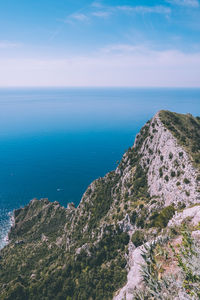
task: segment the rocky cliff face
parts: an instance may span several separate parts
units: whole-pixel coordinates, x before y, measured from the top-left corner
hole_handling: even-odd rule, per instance
[[[135,138],[134,149],[141,145],[139,152],[140,156],[140,164],[146,172],[148,187],[148,191],[152,199],[157,199],[152,201],[153,205],[148,205],[148,211],[152,213],[150,219],[156,210],[154,206],[160,206],[159,210],[164,206],[172,205],[176,208],[175,215],[169,222],[168,226],[181,226],[189,217],[191,224],[196,225],[200,222],[200,217],[199,212],[200,206],[200,186],[199,169],[198,165],[195,166],[194,161],[190,154],[173,134],[173,129],[171,132],[165,125],[165,114],[170,112],[158,112],[153,118],[147,126],[148,134],[144,140],[144,134],[143,129]],[[129,300],[133,300],[133,290],[142,283],[142,278],[140,270],[140,266],[144,262],[142,257],[143,245],[136,248],[130,248],[129,255],[129,268],[126,285],[115,295],[114,300],[124,299]],[[178,208],[189,207],[195,204],[198,204],[194,207],[186,208],[178,214]],[[200,128],[197,127],[198,134],[197,142],[199,145],[200,132]],[[184,117],[196,120],[189,115]],[[190,144],[194,143],[191,139]],[[148,218],[148,212],[145,218]],[[199,153],[200,148],[197,149]],[[151,241],[151,238],[147,240]]]
[[[85,192],[78,207],[70,204],[67,209],[63,208],[57,202],[51,203],[46,199],[34,200],[24,208],[14,212],[15,222],[9,235],[10,243],[0,252],[0,291],[1,299],[39,299],[65,299],[126,299],[133,299],[133,288],[141,283],[140,265],[142,261],[141,252],[143,246],[159,236],[175,225],[179,226],[190,213],[190,223],[195,218],[196,225],[200,214],[193,212],[199,210],[200,200],[200,175],[199,171],[200,157],[200,120],[189,115],[181,115],[165,111],[161,111],[154,116],[152,120],[148,121],[137,136],[134,145],[124,155],[117,169],[94,181]]]
[[[167,206],[173,203],[177,205],[180,203],[184,203],[186,205],[190,205],[200,201],[200,185],[198,180],[197,182],[198,170],[194,167],[190,158],[183,147],[180,146],[177,140],[169,130],[164,126],[159,117],[159,113],[157,113],[152,120],[151,123],[149,134],[142,146],[140,152],[142,156],[141,163],[143,167],[148,165],[148,170],[147,174],[149,191],[151,197],[156,196]],[[137,145],[138,136],[135,143]]]

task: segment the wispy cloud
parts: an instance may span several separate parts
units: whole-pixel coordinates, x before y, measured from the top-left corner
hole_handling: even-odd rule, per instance
[[[200,5],[198,0],[167,0],[165,1],[171,4],[182,6],[190,7],[195,8],[199,7]]]
[[[111,11],[94,11],[96,12],[92,12],[92,16],[98,17],[101,18],[105,18],[109,17],[112,13]]]
[[[171,9],[168,7],[160,5],[161,6],[117,6],[116,9],[121,11],[128,12],[143,13],[141,14],[152,13],[163,14],[167,14],[171,13]]]
[[[78,14],[75,14],[71,17],[74,19],[81,21],[87,21],[88,19],[88,18],[85,14],[81,13],[76,13]]]
[[[82,22],[88,22],[90,19],[95,17],[100,18],[107,18],[111,16],[120,12],[126,14],[136,13],[139,14],[162,14],[167,15],[171,13],[171,8],[163,5],[151,6],[130,6],[126,5],[116,6],[110,6],[104,5],[100,2],[95,1],[90,5],[90,9],[86,12],[88,13],[83,12],[79,12],[72,14],[65,19],[63,23],[74,23],[75,21]],[[187,1],[196,1],[194,0],[184,0]],[[174,1],[178,1],[180,0],[176,0]]]
[[[1,49],[16,48],[21,46],[21,44],[8,41],[0,41],[0,49]]]
[[[73,14],[67,17],[67,19],[63,22],[68,23],[72,23],[74,21],[79,21],[84,22],[89,20],[88,16],[86,14],[82,13],[77,13]]]
[[[141,45],[137,45],[121,44],[115,44],[113,45],[108,45],[105,47],[101,49],[102,53],[116,53],[120,54],[131,53],[138,53],[136,52],[142,53],[146,52],[147,48],[145,46]],[[149,50],[148,51],[149,53]]]
[[[140,14],[158,14],[169,15],[171,12],[171,8],[163,5],[151,6],[131,6],[127,5],[115,6],[104,6],[100,3],[98,2],[94,2],[91,7],[96,9],[91,14],[91,15],[97,17],[108,17],[117,13],[131,14],[135,13]]]

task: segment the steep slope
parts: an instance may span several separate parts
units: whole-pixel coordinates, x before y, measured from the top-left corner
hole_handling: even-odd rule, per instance
[[[196,155],[196,162],[198,161],[200,145],[199,146],[200,136],[199,124],[196,119],[190,116],[185,116],[189,121],[182,124],[181,123],[183,117],[177,114],[166,112],[162,112],[156,115],[152,120],[149,136],[141,148],[140,153],[143,156],[141,160],[143,167],[147,165],[148,167],[148,174],[147,172],[149,190],[151,197],[156,196],[165,203],[166,206],[174,203],[177,205],[183,203],[187,205],[199,202],[200,198],[198,176],[198,172],[193,165],[193,162],[189,154],[191,153],[195,159]],[[186,130],[189,134],[187,140],[184,144],[189,146],[184,149],[179,141],[186,140],[180,132],[180,127],[184,133]],[[172,120],[179,125],[179,135],[180,139],[176,139],[173,133],[176,133],[175,128],[173,125]],[[191,121],[191,131],[187,130],[188,124]],[[164,124],[171,124],[167,126],[171,131],[167,130]],[[165,120],[167,115],[169,119],[168,123]],[[196,154],[193,152],[196,148]],[[194,131],[196,134],[191,135]],[[185,152],[190,149],[189,153]],[[159,117],[160,114],[161,120]]]
[[[154,228],[155,238],[166,234],[168,237],[171,232],[167,231],[160,234],[159,230],[155,229],[162,229],[166,227],[170,218],[169,228],[179,227],[190,219],[190,223],[197,226],[200,221],[200,168],[199,164],[200,152],[200,128],[199,117],[195,118],[189,114],[183,115],[166,111],[160,111],[151,119],[148,135],[144,137],[142,130],[136,137],[134,148],[138,148],[138,145],[142,145],[139,151],[140,157],[140,165],[147,171],[148,191],[152,201],[146,205],[147,211],[146,217],[145,232],[148,237],[145,240],[143,237],[143,242],[150,242],[153,238],[146,232],[150,233],[149,226]],[[127,299],[133,300],[133,289],[142,283],[142,279],[140,267],[143,262],[142,254],[144,249],[141,241],[136,249],[131,247],[129,253],[129,270],[126,284],[117,294],[113,300]],[[135,241],[134,235],[137,231],[132,236],[132,240]],[[185,138],[185,132],[187,132],[187,138]],[[136,235],[137,239],[140,236]]]
[[[0,299],[111,299],[116,293],[116,299],[131,298],[134,286],[140,283],[139,264],[141,260],[141,245],[160,235],[170,220],[185,208],[190,209],[191,205],[200,203],[199,147],[200,135],[200,120],[189,115],[181,115],[162,110],[154,116],[152,120],[148,121],[137,136],[134,145],[124,155],[116,170],[109,173],[104,177],[96,180],[88,187],[77,209],[71,203],[66,210],[56,202],[51,203],[46,199],[38,200],[34,199],[25,208],[14,211],[15,222],[9,234],[10,242],[0,253]]]

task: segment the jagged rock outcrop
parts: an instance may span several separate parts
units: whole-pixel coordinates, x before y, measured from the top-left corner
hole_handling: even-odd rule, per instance
[[[160,118],[160,112],[158,112],[152,119],[148,126],[148,136],[144,139],[142,130],[137,136],[133,147],[137,148],[138,144],[142,144],[139,151],[141,156],[140,163],[143,168],[147,170],[148,186],[148,190],[152,198],[156,198],[161,205],[168,206],[171,204],[178,206],[186,207],[198,203],[200,204],[200,181],[198,180],[199,169],[194,167],[191,157],[179,143],[178,141],[162,122]],[[131,248],[129,252],[129,270],[126,284],[117,294],[112,300],[129,299],[133,299],[133,290],[141,284],[142,280],[140,272],[140,266],[143,260],[141,254],[142,254],[140,247],[135,249]],[[168,226],[180,226],[186,219],[190,218],[190,220],[193,225],[197,225],[200,221],[200,215],[199,210],[200,206],[197,206],[183,210],[182,212],[176,214],[169,223]]]
[[[0,259],[0,293],[1,299],[11,299],[20,295],[21,299],[65,299],[116,299],[132,299],[133,289],[141,283],[140,265],[143,261],[141,254],[143,245],[162,235],[163,230],[180,225],[189,215],[191,223],[197,218],[200,201],[200,177],[199,172],[200,156],[199,152],[200,138],[200,120],[189,115],[180,115],[162,110],[154,116],[152,120],[148,121],[137,136],[134,144],[124,155],[116,170],[109,173],[91,183],[82,198],[79,205],[76,209],[73,204],[69,204],[67,208],[61,207],[58,202],[51,203],[46,199],[38,200],[34,199],[30,204],[14,213],[15,223],[9,234],[10,242],[1,252]]]
[[[157,113],[152,120],[149,132],[149,136],[147,137],[140,150],[142,157],[141,162],[143,166],[148,166],[148,174],[147,172],[149,192],[151,196],[157,196],[161,200],[163,200],[165,206],[175,203],[176,205],[180,202],[189,205],[196,203],[200,201],[199,183],[196,179],[199,172],[194,167],[189,156],[184,149],[184,148],[179,145],[177,140],[169,130],[164,126],[159,117],[159,113]],[[138,135],[135,144],[137,146]]]
[[[180,212],[176,212],[175,216],[169,221],[168,225],[169,227],[178,226],[182,226],[180,225],[184,222],[182,221],[189,221],[192,225],[197,226],[200,222],[200,203],[199,205],[193,206],[189,208],[187,208]]]

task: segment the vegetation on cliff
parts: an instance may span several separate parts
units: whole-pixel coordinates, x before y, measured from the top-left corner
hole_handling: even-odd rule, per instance
[[[130,249],[134,249],[166,232],[169,220],[174,216],[175,212],[183,209],[187,203],[174,204],[166,205],[163,198],[157,195],[150,195],[148,177],[153,159],[157,155],[161,164],[165,160],[159,152],[154,153],[151,146],[151,142],[159,129],[153,120],[147,122],[136,139],[134,147],[129,148],[118,165],[117,169],[94,181],[85,192],[77,209],[72,204],[65,208],[60,206],[58,202],[50,203],[47,199],[33,200],[25,207],[14,212],[15,223],[9,234],[10,243],[0,251],[0,298],[4,300],[19,299],[45,299],[69,300],[86,299],[112,299],[114,295],[126,282],[129,269],[129,261]],[[199,166],[199,160],[200,120],[189,115],[184,116],[162,110],[159,114],[163,125],[172,132],[178,141],[192,158],[195,166]],[[158,176],[163,179],[164,185],[175,177],[174,171],[170,170],[170,178],[166,179],[165,170],[163,166],[159,171]],[[181,184],[190,185],[191,178],[185,178],[185,181],[175,185],[177,190],[181,188]],[[174,164],[173,153],[169,152],[168,159],[170,164]],[[146,152],[144,160],[144,148]],[[189,125],[190,135],[188,130]]]
[[[192,237],[192,230],[184,225],[180,229],[180,237],[175,236],[171,239],[167,238],[163,238],[153,242],[145,246],[143,252],[144,263],[142,267],[142,273],[143,281],[145,284],[145,288],[134,290],[133,299],[138,300],[159,299],[165,300],[172,299],[184,299],[191,300],[200,298],[200,244],[199,239]]]

